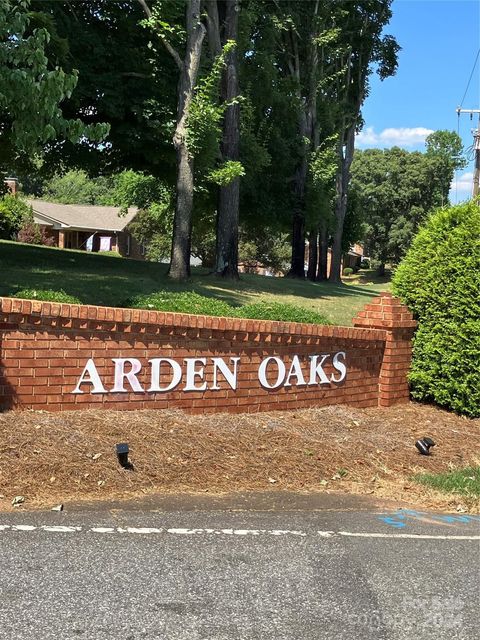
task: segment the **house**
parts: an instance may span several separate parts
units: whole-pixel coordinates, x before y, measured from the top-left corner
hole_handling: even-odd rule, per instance
[[[357,269],[359,268],[364,256],[364,252],[363,245],[356,243],[349,250],[343,257],[343,263],[342,268],[351,267],[349,268]]]
[[[353,268],[354,270],[359,268],[364,256],[364,250],[362,244],[356,243],[345,253],[342,256],[341,270],[348,267]],[[308,271],[309,249],[309,242],[305,240],[305,271]],[[327,274],[329,276],[332,257],[332,250],[329,246],[327,254]]]
[[[129,229],[129,225],[137,214],[138,210],[130,207],[125,214],[121,216],[119,207],[84,205],[62,204],[38,200],[28,200],[28,204],[32,207],[33,215],[35,223],[42,227],[47,235],[54,238],[55,245],[61,248],[76,249],[95,252],[106,251],[114,251],[125,257],[143,260],[145,255],[145,247],[134,238]]]

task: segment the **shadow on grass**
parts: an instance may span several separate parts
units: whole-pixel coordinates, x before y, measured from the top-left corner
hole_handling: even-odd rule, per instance
[[[239,281],[225,280],[210,273],[208,269],[198,267],[192,268],[192,277],[186,282],[176,283],[168,279],[166,264],[151,263],[77,251],[43,247],[0,241],[0,270],[2,277],[0,284],[0,295],[13,295],[23,289],[61,289],[88,304],[119,306],[135,295],[146,294],[162,290],[173,291],[194,291],[207,297],[218,298],[234,306],[239,306],[251,301],[254,296],[289,296],[315,300],[325,300],[333,298],[372,298],[380,292],[383,284],[333,284],[326,282],[313,283],[308,281],[243,274]]]

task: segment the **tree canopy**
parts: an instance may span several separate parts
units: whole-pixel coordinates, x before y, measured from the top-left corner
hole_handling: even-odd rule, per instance
[[[21,147],[39,151],[39,158],[23,174],[60,175],[72,169],[86,172],[75,176],[79,196],[87,175],[105,180],[126,170],[150,177],[169,190],[169,224],[161,227],[170,237],[162,242],[162,252],[171,241],[170,275],[179,279],[188,277],[191,249],[201,253],[220,275],[237,278],[238,242],[264,256],[271,239],[291,241],[290,275],[305,277],[305,239],[311,246],[308,277],[325,280],[328,246],[334,251],[330,279],[339,280],[341,254],[363,232],[355,195],[348,204],[348,191],[355,133],[362,127],[362,105],[369,91],[369,77],[376,72],[383,80],[396,72],[398,43],[384,31],[391,17],[391,0],[309,0],[301,3],[291,0],[135,0],[72,2],[60,0],[7,0],[4,24],[11,23],[2,43],[8,56],[0,59],[18,83],[11,95],[27,95],[18,114],[16,104],[3,109],[5,128]],[[444,185],[448,170],[449,140],[432,139],[429,154],[434,164],[442,156],[445,176],[437,179]],[[41,108],[29,119],[28,114],[41,95]],[[22,169],[12,152],[7,167]],[[105,131],[104,122],[110,129],[101,145],[96,142]],[[20,7],[20,18],[13,19],[15,7]],[[94,191],[80,197],[96,198]]]
[[[31,12],[31,0],[4,0],[0,5],[0,135],[2,154],[0,161],[5,165],[11,165],[14,158],[18,153],[34,153],[55,139],[77,142],[82,138],[97,142],[107,131],[109,127],[100,123],[85,125],[79,116],[72,118],[65,117],[61,103],[72,95],[78,79],[77,71],[66,72],[59,64],[58,57],[61,46],[54,21],[46,14]]]
[[[410,245],[415,234],[431,209],[448,204],[448,195],[455,168],[463,165],[462,142],[456,133],[447,131],[437,131],[429,136],[426,141],[426,153],[411,152],[395,147],[388,149],[371,149],[355,152],[352,168],[352,178],[350,190],[355,201],[355,205],[362,213],[366,226],[366,235],[365,239],[367,254],[379,262],[381,272],[387,263],[398,264]]]

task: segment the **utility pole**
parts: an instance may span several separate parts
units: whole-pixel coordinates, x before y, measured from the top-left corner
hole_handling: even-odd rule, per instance
[[[473,185],[472,194],[474,198],[478,196],[480,192],[480,109],[465,109],[457,108],[456,111],[459,117],[461,113],[468,113],[472,119],[473,114],[479,114],[479,122],[477,128],[472,130],[472,132],[474,139],[473,147],[474,153],[474,164]]]

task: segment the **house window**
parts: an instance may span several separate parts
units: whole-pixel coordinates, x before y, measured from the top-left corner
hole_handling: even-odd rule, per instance
[[[126,256],[129,256],[131,251],[131,237],[129,233],[127,233],[126,236]]]

